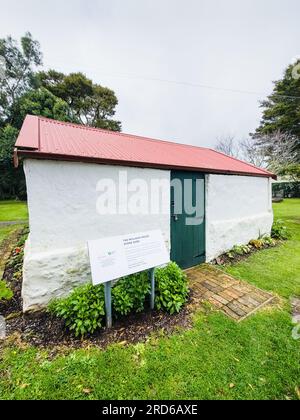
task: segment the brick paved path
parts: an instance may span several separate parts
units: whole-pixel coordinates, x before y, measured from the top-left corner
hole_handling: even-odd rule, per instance
[[[269,303],[274,299],[273,295],[265,291],[259,289],[245,282],[240,281],[212,266],[207,264],[205,264],[186,270],[190,286],[193,292],[193,299],[197,301],[207,301],[230,317],[237,321],[241,321],[265,305]]]

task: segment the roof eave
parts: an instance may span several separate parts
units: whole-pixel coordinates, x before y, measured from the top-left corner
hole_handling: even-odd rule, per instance
[[[20,149],[16,148],[14,154],[14,161],[18,163],[18,156],[29,158],[48,160],[53,160],[77,162],[86,162],[99,164],[123,166],[138,167],[145,167],[159,169],[166,169],[171,170],[173,169],[189,171],[196,171],[215,174],[224,174],[246,176],[270,178],[277,180],[277,176],[269,172],[256,173],[243,171],[224,170],[196,167],[190,167],[175,165],[160,164],[149,162],[136,162],[132,161],[108,159],[94,158],[87,156],[83,156],[63,155],[48,153],[26,149]]]

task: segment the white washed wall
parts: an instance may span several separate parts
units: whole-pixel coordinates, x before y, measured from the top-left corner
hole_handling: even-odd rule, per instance
[[[246,244],[249,240],[257,238],[261,234],[270,234],[273,218],[271,195],[271,180],[267,178],[243,176],[217,175],[206,175],[206,245],[207,261],[210,261],[224,252],[230,249],[235,245]]]
[[[24,164],[27,185],[30,227],[30,237],[26,244],[24,266],[23,294],[24,310],[38,309],[46,305],[52,298],[67,295],[76,285],[86,282],[90,277],[90,271],[86,244],[88,240],[111,236],[144,231],[154,229],[161,229],[168,246],[170,242],[170,172],[162,170],[81,163],[27,159]],[[98,181],[102,179],[114,179],[118,188],[119,184],[119,171],[126,171],[128,176],[128,182],[134,179],[139,179],[146,182],[150,191],[151,180],[156,179],[166,182],[166,186],[163,190],[165,206],[164,214],[124,214],[102,215],[98,214],[96,208],[97,198],[101,195],[96,189]],[[149,205],[160,200],[160,194],[155,193],[151,198]],[[144,191],[138,193],[141,200],[147,198]]]

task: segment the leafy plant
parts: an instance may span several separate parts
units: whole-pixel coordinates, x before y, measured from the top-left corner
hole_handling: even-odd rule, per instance
[[[273,223],[271,234],[272,238],[278,239],[280,240],[284,240],[288,239],[289,235],[289,234],[288,230],[283,221],[284,220],[278,219]]]
[[[260,240],[262,241],[264,246],[275,246],[276,244],[276,240],[269,236],[265,236]]]
[[[123,278],[119,280],[117,284],[113,287],[112,292],[112,300],[114,309],[117,314],[126,315],[132,311],[141,312],[144,308],[144,304],[146,297],[149,293],[150,289],[150,284],[147,272],[141,272]]]
[[[251,239],[247,245],[236,245],[229,251],[225,254],[228,258],[233,259],[237,256],[240,256],[248,254],[255,249],[257,250],[262,249],[265,247],[275,246],[277,244],[276,243],[275,239],[274,239],[269,236],[261,236],[257,239]]]
[[[184,272],[180,269],[176,263],[172,262],[165,267],[157,269],[155,273],[156,285],[156,305],[158,309],[163,309],[171,314],[178,313],[187,300],[188,295],[189,291],[187,282],[187,278]]]
[[[102,323],[105,313],[104,290],[103,285],[95,286],[91,284],[87,284],[74,289],[70,296],[66,298],[52,301],[47,309],[56,316],[64,320],[67,327],[72,331],[73,331],[76,337],[85,335],[89,333],[92,333],[102,326]]]
[[[89,284],[75,288],[69,297],[52,301],[47,310],[54,315],[64,320],[67,327],[78,337],[93,333],[102,326],[105,313],[105,309],[104,290],[103,285],[97,286]],[[112,289],[112,304],[115,315],[128,315],[131,311],[139,312],[143,310],[145,302],[150,290],[150,282],[147,272],[141,272],[122,278],[116,283]],[[156,273],[157,305],[158,309],[164,309],[171,313],[179,312],[181,308],[186,301],[188,294],[187,279],[185,275],[182,271],[175,263],[170,263],[166,268],[157,269]]]
[[[227,257],[234,259],[237,255],[241,256],[250,253],[252,249],[252,246],[248,244],[249,245],[235,245],[230,251],[226,253]]]
[[[261,239],[256,239],[252,240],[248,243],[256,249],[260,249],[263,248],[264,244],[263,240]]]
[[[238,255],[242,255],[250,253],[251,249],[252,248],[248,245],[237,245],[233,247],[232,252]]]
[[[6,282],[2,281],[0,281],[0,301],[3,300],[9,300],[13,297],[13,293],[11,289],[7,286]]]

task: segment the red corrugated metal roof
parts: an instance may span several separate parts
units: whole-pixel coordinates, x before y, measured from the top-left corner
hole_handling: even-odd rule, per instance
[[[135,166],[143,166],[159,168],[194,170],[212,173],[244,174],[254,176],[275,177],[271,173],[244,162],[210,149],[165,141],[157,140],[99,129],[51,120],[41,117],[27,116],[16,143],[18,154],[36,158],[85,161]]]

